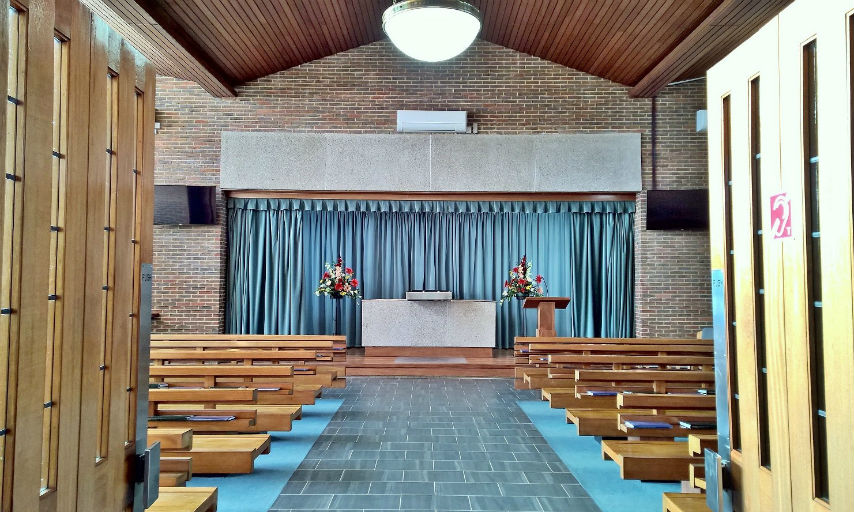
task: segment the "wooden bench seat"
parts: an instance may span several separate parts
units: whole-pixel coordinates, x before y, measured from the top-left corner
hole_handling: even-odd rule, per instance
[[[669,366],[714,367],[714,356],[678,355],[668,355],[672,353],[668,350],[666,354],[636,355],[624,354],[548,354],[548,363],[557,365],[558,370],[564,366],[595,365],[607,367],[611,369],[624,369],[642,366],[669,367]]]
[[[259,455],[269,452],[271,437],[267,434],[215,435],[215,434],[194,436],[192,449],[186,450],[170,450],[162,452],[164,456],[175,457],[192,457],[192,474],[244,474],[251,473],[254,468],[254,461]]]
[[[606,369],[617,370],[631,368],[671,369],[679,368],[696,369],[711,369],[713,365],[713,346],[711,340],[693,339],[631,338],[556,338],[516,337],[514,350],[516,365],[516,388],[572,387],[572,369]]]
[[[651,414],[647,412],[640,414],[620,414],[617,419],[619,430],[626,433],[628,437],[657,438],[663,438],[686,437],[692,433],[709,434],[716,432],[716,428],[702,429],[689,429],[680,426],[680,422],[686,421],[691,422],[701,421],[706,422],[715,422],[715,411],[693,411],[687,410],[677,411],[663,410],[661,414]],[[626,421],[645,421],[665,423],[672,425],[670,429],[656,429],[634,428],[627,426]]]
[[[262,348],[270,350],[283,350],[301,348],[316,350],[318,354],[316,360],[343,363],[346,359],[346,336],[340,335],[269,335],[247,334],[194,334],[156,334],[151,336],[152,348],[198,348],[203,350],[209,348]]]
[[[663,414],[653,415],[643,409],[566,409],[566,423],[573,423],[577,426],[579,435],[607,437],[662,437],[669,438],[686,436],[694,431],[678,427],[679,421],[683,419],[714,418],[714,411],[707,411],[711,414],[696,416],[698,411],[662,410]],[[634,420],[664,422],[674,426],[669,429],[636,429],[626,428],[625,420]]]
[[[161,404],[158,408],[158,412],[164,414],[230,414],[234,415],[249,414],[254,418],[254,425],[246,432],[288,431],[292,430],[292,422],[301,417],[302,408],[298,405],[269,405],[247,404],[216,404],[211,408],[207,408],[200,404]]]
[[[613,459],[620,467],[621,478],[635,480],[676,481],[688,481],[690,464],[697,463],[703,463],[703,458],[695,456],[690,453],[687,441],[653,441],[603,440],[601,444],[603,459]]]
[[[673,393],[663,394],[641,393],[629,393],[625,394],[621,393],[616,398],[617,408],[645,408],[654,409],[658,408],[681,409],[714,410],[716,405],[716,399],[714,395],[704,395],[696,393]]]
[[[576,387],[584,385],[592,385],[596,386],[604,384],[619,387],[627,384],[638,383],[644,383],[651,384],[655,393],[667,393],[675,384],[683,388],[688,383],[699,388],[714,386],[714,371],[674,370],[591,370],[577,369],[576,374]]]
[[[691,485],[695,488],[705,491],[706,490],[705,473],[705,464],[691,464],[689,468],[689,481]]]
[[[192,459],[189,457],[161,457],[160,462],[159,487],[184,487],[191,478],[192,474]]]
[[[566,409],[566,422],[576,424],[578,435],[585,436],[616,437],[626,437],[626,434],[619,429],[618,420],[619,411],[615,410],[599,409]],[[633,412],[643,412],[641,409]]]
[[[217,508],[217,488],[213,487],[161,487],[159,490],[159,495],[156,501],[147,510],[150,512],[216,512]]]
[[[699,456],[703,456],[705,449],[717,450],[718,442],[718,438],[716,434],[708,434],[704,435],[692,434],[688,436],[689,449],[692,453]]]
[[[162,410],[165,405],[161,404],[155,414],[149,417],[148,422],[149,429],[179,429],[183,428],[190,429],[196,433],[255,432],[267,432],[256,426],[257,411],[253,410],[219,410],[205,409],[197,404],[176,404],[182,409],[168,410]],[[212,418],[217,416],[221,417],[220,421]]]
[[[663,493],[663,512],[712,512],[710,508],[706,505],[706,496],[703,494],[687,493]]]
[[[161,450],[178,449],[188,449],[192,447],[192,443],[193,433],[192,429],[186,428],[157,428],[157,429],[147,429],[147,438],[149,446],[155,442],[160,442]]]
[[[187,480],[187,474],[182,472],[165,472],[161,470],[159,474],[158,483],[159,487],[185,487]]]
[[[214,410],[216,406],[255,405],[258,391],[254,389],[206,388],[173,388],[169,389],[149,389],[149,428],[166,429],[191,429],[197,432],[245,432],[260,431],[255,427],[258,412],[252,410]],[[166,411],[161,409],[167,404],[180,405],[169,410],[167,415],[186,416],[235,416],[235,419],[218,421],[193,421],[185,419],[165,419]]]

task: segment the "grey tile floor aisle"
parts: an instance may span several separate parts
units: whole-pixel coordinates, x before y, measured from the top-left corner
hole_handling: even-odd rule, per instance
[[[512,379],[458,379],[452,378],[350,377],[345,389],[324,390],[324,397],[344,399],[343,404],[285,487],[271,510],[460,510],[598,512],[598,508],[517,405],[517,399],[539,399],[534,392],[514,389]]]

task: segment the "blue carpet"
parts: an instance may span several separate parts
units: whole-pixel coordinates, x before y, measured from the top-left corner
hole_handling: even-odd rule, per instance
[[[270,432],[272,437],[270,454],[260,456],[256,459],[253,473],[242,475],[227,475],[215,477],[194,477],[188,482],[188,486],[197,487],[218,487],[218,512],[267,512],[295,470],[300,464],[344,400],[318,399],[315,405],[303,406],[302,419],[294,422],[291,432]]]
[[[624,512],[628,510],[635,512],[660,512],[662,505],[662,492],[680,492],[681,486],[677,483],[656,483],[631,480],[622,480],[619,475],[619,467],[615,462],[602,460],[600,443],[594,437],[578,436],[575,425],[566,423],[564,409],[551,409],[548,401],[518,401],[519,405],[582,486],[604,512]]]

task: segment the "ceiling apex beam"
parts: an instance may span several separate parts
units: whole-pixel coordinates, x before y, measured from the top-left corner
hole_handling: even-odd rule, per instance
[[[153,0],[82,0],[92,11],[103,19],[151,61],[160,73],[194,81],[214,97],[235,97],[237,94],[232,84],[234,81],[166,11]]]
[[[676,80],[695,65],[709,61],[709,56],[717,56],[703,68],[708,68],[756,31],[793,0],[723,0],[720,5],[634,85],[629,92],[629,97],[653,97],[670,83]]]

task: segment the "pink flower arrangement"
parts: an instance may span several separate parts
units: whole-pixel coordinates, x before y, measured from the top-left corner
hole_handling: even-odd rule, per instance
[[[355,299],[362,298],[358,289],[359,282],[355,277],[353,269],[345,266],[341,257],[339,257],[334,265],[325,262],[325,271],[322,275],[315,293],[317,296],[324,295],[336,298],[350,297]]]
[[[543,296],[543,285],[544,279],[542,275],[533,276],[532,265],[524,255],[518,265],[513,267],[509,273],[509,279],[504,282],[504,289],[501,296],[501,303],[514,298],[520,298],[532,296],[537,297]]]

